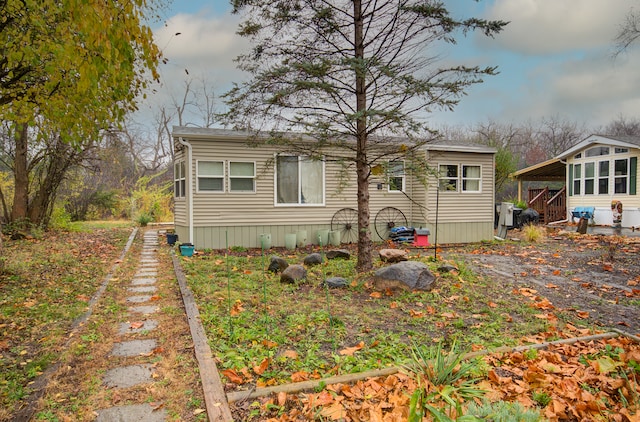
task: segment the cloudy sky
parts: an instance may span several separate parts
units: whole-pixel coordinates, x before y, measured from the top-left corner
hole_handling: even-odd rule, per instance
[[[612,58],[615,36],[631,8],[640,12],[640,0],[485,0],[478,2],[467,0],[447,0],[450,10],[455,17],[479,17],[509,21],[509,25],[494,39],[471,34],[443,52],[443,60],[469,65],[498,66],[499,75],[487,78],[484,83],[472,87],[453,112],[437,112],[428,118],[435,125],[471,125],[489,120],[506,123],[516,123],[554,116],[595,127],[620,117],[635,119],[640,117],[640,41],[616,59]],[[186,78],[203,78],[220,94],[227,90],[233,81],[239,81],[245,76],[235,68],[233,58],[249,47],[246,41],[235,35],[239,19],[231,13],[227,0],[174,0],[172,5],[165,13],[165,22],[157,23],[153,29],[158,44],[169,62],[161,68],[163,86],[148,100],[152,105],[167,102],[167,95],[180,96]]]

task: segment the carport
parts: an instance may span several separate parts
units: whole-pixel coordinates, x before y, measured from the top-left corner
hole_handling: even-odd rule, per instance
[[[540,215],[541,223],[549,223],[555,221],[565,220],[567,215],[566,187],[564,184],[566,180],[566,163],[558,158],[551,159],[512,173],[510,177],[517,181],[518,191],[518,200],[523,201],[523,182],[562,182],[564,186],[560,189],[552,189],[547,186],[543,187],[529,187],[526,201],[529,208],[535,209]]]

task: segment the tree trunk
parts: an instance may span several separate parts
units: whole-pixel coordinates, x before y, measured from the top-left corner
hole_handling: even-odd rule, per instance
[[[16,127],[15,140],[14,177],[15,183],[14,192],[14,196],[11,215],[11,222],[17,222],[24,221],[27,217],[29,189],[28,158],[28,124],[21,124]]]
[[[354,53],[355,57],[354,66],[356,85],[356,107],[358,115],[356,125],[356,140],[357,144],[356,157],[358,220],[358,249],[357,270],[362,272],[371,270],[373,266],[371,253],[372,247],[370,227],[369,192],[369,180],[370,170],[367,158],[367,128],[366,105],[366,84],[364,68],[363,21],[361,0],[354,0]]]

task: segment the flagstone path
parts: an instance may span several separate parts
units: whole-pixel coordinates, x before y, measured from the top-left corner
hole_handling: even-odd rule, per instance
[[[106,388],[117,389],[123,389],[142,384],[158,382],[153,375],[153,369],[151,365],[143,363],[137,363],[135,358],[151,353],[157,346],[157,340],[153,339],[135,340],[128,340],[127,336],[142,331],[152,332],[158,329],[158,322],[152,319],[146,318],[142,326],[133,328],[129,323],[121,323],[118,332],[122,340],[114,345],[110,356],[128,358],[130,365],[115,367],[106,372],[103,378],[103,384]],[[154,230],[147,230],[144,235],[144,242],[138,269],[127,290],[132,295],[127,298],[128,312],[132,315],[148,317],[159,311],[158,307],[149,304],[156,290],[158,260],[156,254],[158,246],[158,232]],[[98,410],[96,421],[101,422],[158,422],[165,421],[168,413],[162,408],[156,410],[150,403],[139,403],[119,406]]]

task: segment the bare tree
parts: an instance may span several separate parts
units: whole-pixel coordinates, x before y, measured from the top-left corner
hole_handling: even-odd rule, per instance
[[[620,27],[618,32],[614,40],[614,58],[621,53],[627,50],[640,36],[640,13],[632,8],[631,8],[624,22]]]
[[[582,139],[585,135],[585,128],[578,125],[577,123],[566,120],[557,115],[554,116],[542,118],[535,133],[536,142],[543,150],[548,152],[545,160],[556,156],[568,149]]]
[[[623,116],[619,116],[617,119],[611,122],[599,130],[604,134],[612,135],[617,136],[640,136],[640,119],[633,119],[627,118]]]

